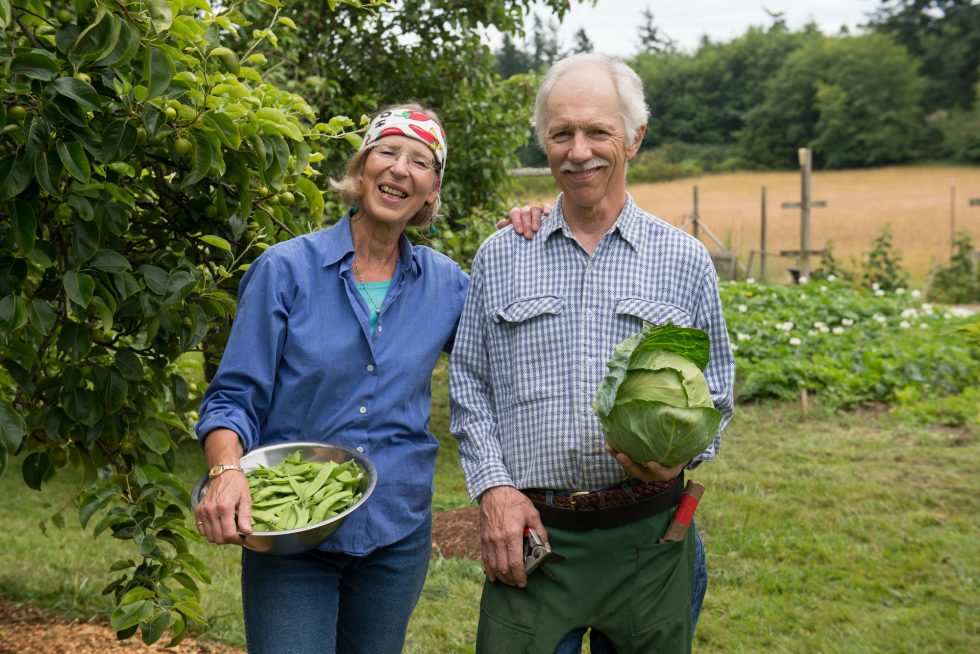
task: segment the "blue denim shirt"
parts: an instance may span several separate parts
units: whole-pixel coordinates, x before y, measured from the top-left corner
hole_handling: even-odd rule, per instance
[[[357,289],[351,268],[354,252],[348,215],[333,227],[272,246],[253,263],[240,283],[238,310],[221,363],[204,396],[195,433],[201,439],[220,426],[238,433],[246,452],[258,446],[287,441],[325,441],[362,450],[378,468],[378,483],[372,495],[321,548],[360,556],[405,537],[423,522],[431,507],[437,441],[430,432],[431,374],[441,352],[450,350],[468,286],[468,277],[453,260],[425,246],[414,246],[403,235],[400,258],[373,334],[370,327],[369,310]]]

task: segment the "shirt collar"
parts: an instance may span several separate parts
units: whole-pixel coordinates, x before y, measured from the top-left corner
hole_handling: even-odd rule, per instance
[[[350,227],[351,209],[332,227],[323,231],[323,249],[324,253],[323,266],[327,267],[343,261],[349,266],[353,256],[354,250]],[[421,274],[422,268],[421,261],[409,239],[403,232],[399,238],[400,258],[400,263],[405,270],[410,270],[417,275]]]
[[[624,207],[610,231],[618,233],[634,250],[639,251],[642,235],[639,223],[641,212],[631,197],[627,192],[626,201]],[[543,218],[539,234],[546,240],[559,230],[568,238],[573,238],[573,235],[565,220],[562,210],[562,202],[563,194],[560,194],[557,199],[550,215]]]

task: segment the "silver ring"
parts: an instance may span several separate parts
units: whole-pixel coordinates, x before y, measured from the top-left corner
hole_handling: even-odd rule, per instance
[[[204,521],[199,521],[196,523],[198,527],[204,525]]]

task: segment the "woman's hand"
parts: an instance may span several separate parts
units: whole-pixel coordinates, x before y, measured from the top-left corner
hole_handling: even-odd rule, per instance
[[[247,481],[243,473],[233,469],[227,470],[210,480],[207,492],[195,508],[197,530],[211,542],[217,544],[242,544],[243,536],[251,533],[251,513],[252,503]],[[219,464],[239,465],[243,450],[237,434],[227,429],[216,429],[205,436],[205,452],[209,468]]]
[[[550,214],[551,208],[551,204],[544,204],[543,206],[535,205],[525,205],[522,207],[515,207],[510,210],[507,218],[498,222],[496,228],[501,229],[509,225],[513,226],[515,232],[529,240],[532,239],[540,228],[542,216]]]

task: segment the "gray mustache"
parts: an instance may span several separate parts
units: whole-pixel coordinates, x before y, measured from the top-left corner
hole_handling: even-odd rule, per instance
[[[584,162],[571,162],[567,160],[560,165],[560,170],[563,172],[570,172],[574,173],[579,172],[584,172],[594,168],[608,167],[612,164],[606,159],[596,157]]]

